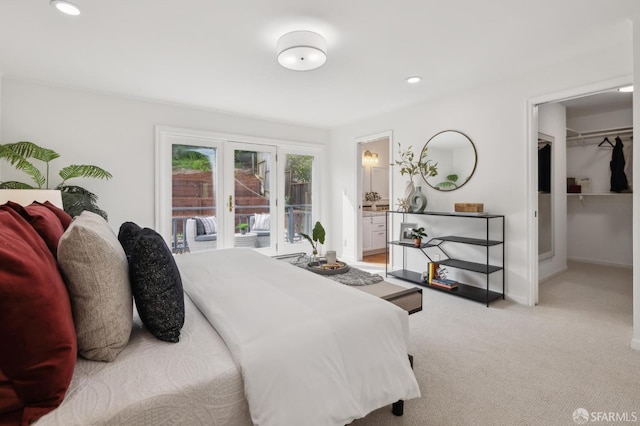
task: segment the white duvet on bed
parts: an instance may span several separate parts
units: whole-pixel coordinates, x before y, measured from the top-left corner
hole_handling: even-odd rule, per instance
[[[186,292],[223,338],[241,369],[245,391],[253,423],[257,425],[343,425],[376,409],[399,400],[420,397],[420,391],[407,357],[408,313],[388,302],[284,262],[273,259],[249,249],[230,249],[183,255],[176,258]]]

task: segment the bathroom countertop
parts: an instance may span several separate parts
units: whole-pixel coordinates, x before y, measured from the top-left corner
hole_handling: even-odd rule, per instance
[[[386,211],[379,210],[375,211],[370,211],[364,210],[362,211],[362,215],[363,217],[380,216],[384,216],[386,213]]]

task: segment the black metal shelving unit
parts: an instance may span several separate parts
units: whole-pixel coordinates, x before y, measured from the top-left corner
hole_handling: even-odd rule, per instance
[[[505,276],[504,271],[505,249],[504,237],[505,233],[505,221],[503,215],[467,213],[427,212],[419,213],[388,211],[386,216],[387,236],[391,215],[402,215],[403,223],[407,217],[412,215],[421,216],[444,216],[455,218],[476,219],[485,221],[486,238],[474,238],[452,235],[434,237],[419,247],[395,240],[387,241],[387,258],[386,275],[417,284],[434,290],[448,293],[460,297],[483,303],[488,307],[491,302],[500,298],[505,299]],[[452,290],[443,289],[439,287],[429,285],[421,280],[421,274],[407,269],[406,264],[406,249],[413,250],[420,250],[430,261],[454,268],[470,271],[486,275],[486,288],[479,287],[459,282],[456,288]],[[474,245],[486,248],[486,263],[471,262],[461,259],[451,258],[444,248],[447,243]],[[403,247],[403,269],[389,270],[389,245]],[[490,290],[490,276],[502,270],[502,292]],[[490,254],[490,248],[501,246],[502,260],[500,265],[493,265],[489,264]],[[499,220],[501,227],[501,239],[489,239],[491,223]],[[424,249],[437,247],[448,259],[434,261]]]

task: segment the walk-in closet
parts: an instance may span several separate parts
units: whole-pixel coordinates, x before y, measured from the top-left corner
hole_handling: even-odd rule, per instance
[[[609,298],[621,301],[616,310],[628,310],[630,322],[632,307],[632,273],[633,257],[632,220],[633,216],[632,193],[632,179],[634,166],[632,162],[633,140],[633,117],[632,94],[613,90],[579,98],[539,106],[538,124],[539,218],[539,272],[540,286],[563,286],[579,289],[586,278],[598,289],[604,302]],[[563,292],[545,292],[547,300],[539,300],[539,304],[548,303],[555,293],[558,298],[566,297],[565,304],[569,309],[574,298]],[[615,276],[616,286],[607,286],[612,280]],[[575,277],[579,277],[577,282],[567,283]],[[580,296],[574,293],[576,300]]]

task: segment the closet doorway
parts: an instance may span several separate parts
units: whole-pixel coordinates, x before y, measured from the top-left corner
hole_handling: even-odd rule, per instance
[[[632,230],[633,220],[632,187],[633,113],[632,94],[613,88],[582,96],[542,104],[537,106],[537,131],[554,139],[550,146],[552,180],[549,200],[552,207],[551,255],[541,256],[538,260],[537,281],[539,285],[562,276],[569,268],[575,274],[576,270],[601,271],[603,283],[620,268],[624,270],[621,276],[628,277],[629,300],[631,296],[633,259],[632,254]],[[536,238],[539,250],[544,239],[543,210],[545,203],[539,202],[542,192],[538,192]],[[535,290],[534,297],[535,303],[545,303],[545,299],[538,301],[538,285],[534,284]],[[539,174],[541,165],[539,157],[533,159]],[[539,178],[534,182],[539,185]]]

